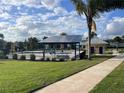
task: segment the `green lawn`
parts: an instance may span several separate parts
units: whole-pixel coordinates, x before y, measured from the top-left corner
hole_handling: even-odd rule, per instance
[[[86,60],[84,60],[76,62],[77,61],[69,62],[35,62],[13,61],[14,60],[8,61],[0,61],[0,93],[27,93],[35,89],[43,87],[57,81],[62,79],[68,76],[83,70],[89,67],[99,63],[109,58],[105,57],[102,57],[104,58],[94,58],[90,61]]]
[[[124,63],[123,63],[118,67],[109,75],[100,83],[89,93],[124,93]]]

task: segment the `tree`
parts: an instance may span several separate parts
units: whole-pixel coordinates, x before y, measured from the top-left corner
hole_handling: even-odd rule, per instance
[[[9,54],[11,50],[11,48],[12,42],[7,42],[5,45],[5,50],[6,54]]]
[[[4,35],[2,34],[0,34],[0,38],[3,39],[4,39]]]
[[[121,40],[122,38],[122,42],[124,42],[124,35],[122,35]]]
[[[119,42],[122,40],[121,37],[118,36],[114,38],[114,41]]]
[[[64,32],[63,32],[59,34],[61,35],[59,36],[66,36],[68,34]]]
[[[88,59],[92,58],[90,56],[91,52],[90,48],[91,50],[91,30],[93,30],[92,27],[94,26],[95,29],[95,23],[94,18],[100,17],[99,14],[104,12],[108,12],[112,10],[119,9],[123,9],[124,7],[124,0],[71,0],[75,6],[77,11],[80,16],[84,14],[86,17],[88,29],[89,30],[88,33]]]
[[[38,45],[39,41],[37,38],[33,37],[27,39],[29,40],[27,41],[28,43],[28,47],[27,45],[28,50],[37,50],[38,49]]]
[[[48,38],[47,36],[44,36],[43,39],[44,40]]]
[[[24,45],[24,50],[26,50],[27,52],[28,48],[28,43],[26,39],[25,38]]]
[[[119,44],[121,41],[122,40],[121,37],[118,36],[114,38],[114,40],[117,44],[117,52],[118,50]]]
[[[17,51],[24,51],[25,50],[24,43],[25,42],[17,42]]]

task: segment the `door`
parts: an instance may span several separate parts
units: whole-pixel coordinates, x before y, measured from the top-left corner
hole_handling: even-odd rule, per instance
[[[99,54],[103,54],[103,47],[99,47]]]
[[[91,47],[91,54],[94,54],[95,52],[95,51],[94,47]]]

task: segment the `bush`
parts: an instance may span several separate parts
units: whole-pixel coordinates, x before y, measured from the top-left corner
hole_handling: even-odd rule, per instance
[[[17,60],[18,59],[18,55],[17,54],[13,54],[13,59]]]
[[[76,59],[75,58],[71,58],[71,61],[75,61]]]
[[[46,58],[46,61],[50,61],[50,58]]]
[[[111,51],[107,51],[106,54],[113,54],[113,52]]]
[[[66,60],[64,58],[60,58],[59,61],[62,62]]]
[[[108,54],[113,54],[113,52],[108,52]]]
[[[80,54],[80,59],[84,59],[86,55],[86,51],[85,51],[81,53]]]
[[[122,51],[119,51],[119,53],[124,53],[124,50],[120,50]]]
[[[0,51],[0,59],[5,59],[6,55],[5,55],[4,51]]]
[[[56,58],[52,58],[52,61],[56,61]]]
[[[57,59],[62,59],[60,58],[65,59],[69,59],[71,58],[67,55],[57,55]]]
[[[5,59],[9,59],[8,56],[5,56]]]
[[[40,61],[44,61],[44,58],[41,58]]]
[[[20,60],[26,60],[26,56],[25,55],[21,55]]]
[[[37,60],[36,59],[36,56],[33,54],[30,55],[30,60],[33,61]]]

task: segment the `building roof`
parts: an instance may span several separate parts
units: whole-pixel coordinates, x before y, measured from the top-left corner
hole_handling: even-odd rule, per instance
[[[108,43],[106,42],[105,41],[101,39],[96,36],[95,36],[91,38],[91,44],[98,45],[96,44],[101,44],[104,45]],[[82,43],[84,43],[84,45],[88,44],[88,40],[86,40]]]
[[[42,43],[78,43],[82,41],[82,36],[80,35],[66,35],[64,36],[55,36],[49,37],[41,42]]]

